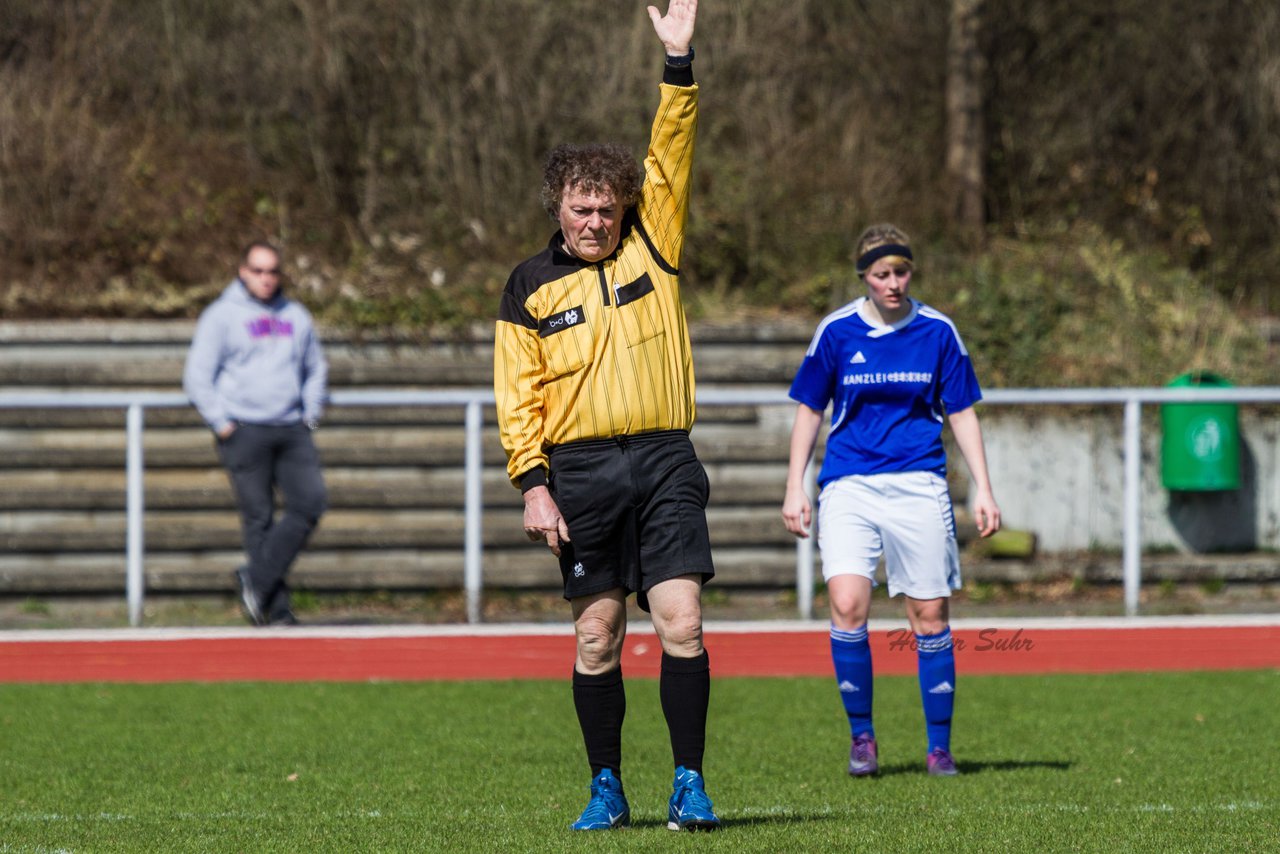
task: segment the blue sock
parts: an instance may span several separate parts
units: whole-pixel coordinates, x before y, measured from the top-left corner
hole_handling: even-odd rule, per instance
[[[918,676],[930,752],[939,747],[949,751],[956,678],[955,660],[951,634],[948,626],[941,633],[930,635],[915,634],[918,659]]]
[[[866,733],[874,738],[874,729],[872,724],[873,674],[871,650],[869,645],[867,627],[865,623],[860,627],[850,631],[841,630],[832,625],[830,632],[832,656],[836,679],[850,724],[851,734],[855,736]]]

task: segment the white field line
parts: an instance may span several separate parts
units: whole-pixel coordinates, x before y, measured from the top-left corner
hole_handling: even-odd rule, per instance
[[[24,629],[0,631],[0,643],[162,641],[260,638],[349,639],[437,637],[492,637],[573,636],[572,624],[564,623],[414,624],[363,626],[318,625],[274,628],[234,627],[167,627],[145,628],[34,630]],[[1202,615],[1131,617],[1043,617],[963,618],[950,621],[953,630],[1073,630],[1265,627],[1280,627],[1280,614],[1256,614],[1252,615]],[[825,620],[766,620],[762,621],[709,621],[704,624],[705,634],[827,633],[830,624]],[[869,629],[874,632],[909,629],[906,619],[870,620]],[[654,634],[648,621],[634,621],[628,628],[628,634]]]
[[[929,805],[929,816],[950,815],[960,816],[987,813],[1006,815],[1012,812],[1033,815],[1055,813],[1110,815],[1127,814],[1211,815],[1261,812],[1280,810],[1280,802],[1255,801],[1176,806],[1168,804],[1081,804],[1068,802],[988,805],[980,803],[963,806]],[[722,815],[727,820],[734,818],[793,817],[797,819],[820,817],[838,817],[854,814],[898,812],[901,808],[878,804],[865,804],[860,803],[797,808],[781,806],[759,807],[744,807]]]
[[[1225,815],[1280,810],[1280,802],[1250,800],[1246,801],[1175,806],[1167,803],[1117,804],[1084,804],[1068,802],[1033,803],[1011,805],[975,803],[964,806],[931,805],[929,809],[930,816],[947,815],[960,816],[987,813],[1006,815],[1013,812],[1031,815],[1059,813],[1086,815],[1146,814],[1189,815]],[[224,811],[205,813],[184,811],[179,813],[134,815],[111,813],[82,814],[50,813],[0,813],[0,821],[30,824],[83,824],[165,821],[191,822],[222,821],[236,822],[273,820],[280,817],[273,813],[257,813],[245,811]],[[776,805],[739,807],[720,814],[730,824],[734,819],[766,818],[794,818],[798,820],[821,817],[841,817],[857,814],[898,812],[902,807],[880,804],[853,803],[798,807]],[[376,810],[357,810],[330,814],[325,817],[347,820],[401,820],[417,818],[417,814]]]

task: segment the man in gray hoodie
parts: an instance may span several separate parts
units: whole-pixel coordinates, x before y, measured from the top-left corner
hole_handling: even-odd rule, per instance
[[[290,603],[286,574],[327,507],[327,496],[319,457],[311,435],[321,416],[327,392],[327,365],[311,315],[304,306],[285,297],[281,290],[281,252],[271,244],[259,241],[248,245],[242,256],[237,277],[200,316],[184,369],[184,391],[214,433],[219,458],[226,469],[240,510],[246,563],[234,572],[246,617],[256,625],[287,625],[296,623]],[[277,486],[283,496],[283,511],[277,520],[273,494]]]

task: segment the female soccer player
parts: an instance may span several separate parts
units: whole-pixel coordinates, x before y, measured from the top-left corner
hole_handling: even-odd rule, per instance
[[[831,647],[836,679],[851,727],[849,775],[866,776],[878,771],[878,752],[872,720],[872,662],[866,629],[876,566],[883,554],[889,596],[905,596],[907,616],[917,644],[919,681],[928,741],[926,768],[931,775],[949,776],[958,773],[949,745],[956,679],[948,610],[950,591],[961,586],[953,510],[946,481],[946,457],[941,435],[945,416],[977,488],[972,505],[980,534],[985,538],[1000,528],[1000,512],[991,490],[979,420],[972,406],[982,397],[967,351],[950,318],[908,296],[914,260],[907,235],[892,224],[867,227],[857,242],[855,268],[868,293],[829,315],[819,324],[789,392],[798,405],[791,438],[789,467],[782,515],[787,529],[798,537],[808,537],[813,515],[803,482],[826,408],[832,404],[832,417],[819,479],[818,540],[831,607]]]

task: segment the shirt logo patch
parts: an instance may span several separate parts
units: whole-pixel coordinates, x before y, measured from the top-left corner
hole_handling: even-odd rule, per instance
[[[585,322],[585,314],[581,305],[558,313],[542,319],[539,323],[539,336],[544,338]]]
[[[266,315],[247,322],[247,331],[252,339],[256,339],[272,337],[291,337],[293,333],[293,327],[291,322],[270,315]]]
[[[850,360],[850,364],[863,364],[867,361],[865,357],[861,352],[862,351],[857,351],[854,356]]]

